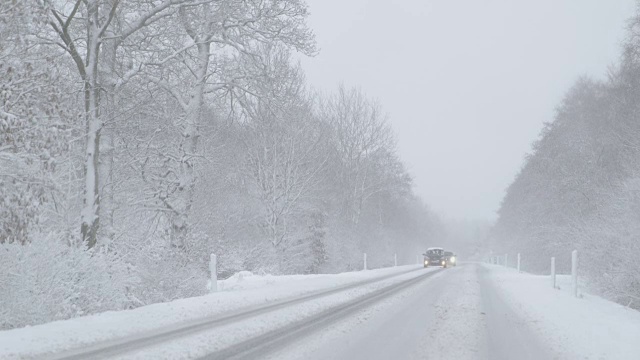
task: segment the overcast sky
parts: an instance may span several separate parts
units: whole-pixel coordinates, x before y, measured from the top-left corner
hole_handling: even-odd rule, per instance
[[[397,135],[400,154],[413,176],[417,193],[437,212],[449,218],[494,219],[505,189],[510,184],[545,122],[550,121],[564,93],[581,74],[602,78],[610,65],[617,61],[626,20],[634,11],[634,0],[307,0],[311,10],[310,26],[314,29],[321,52],[318,56],[302,60],[309,82],[320,90],[334,90],[341,81],[348,86],[357,86],[380,101],[387,112]]]

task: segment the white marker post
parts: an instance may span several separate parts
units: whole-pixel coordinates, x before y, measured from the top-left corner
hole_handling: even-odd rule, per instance
[[[572,291],[575,297],[579,296],[578,295],[578,285],[577,264],[578,266],[577,250],[573,250],[572,253],[571,273],[572,283]]]
[[[211,283],[210,292],[217,292],[217,258],[215,254],[211,254],[210,257],[210,265],[211,279]]]
[[[556,278],[555,261],[555,257],[551,257],[551,276],[552,286],[555,290],[556,286]]]
[[[504,266],[507,267],[508,267],[508,254],[505,254]]]
[[[397,267],[397,254],[394,254],[394,267]]]
[[[517,253],[517,270],[520,274],[521,262],[521,254],[519,253]]]
[[[364,270],[367,270],[367,255],[365,252],[363,255],[364,266]]]

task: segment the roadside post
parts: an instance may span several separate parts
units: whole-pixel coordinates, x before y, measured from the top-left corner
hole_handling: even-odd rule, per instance
[[[577,255],[577,250],[573,250],[572,253],[571,271],[572,287],[572,292],[576,298],[578,295],[578,285],[577,264],[578,260]]]
[[[504,266],[507,267],[508,267],[508,254],[505,254],[504,261]]]
[[[555,290],[556,286],[556,280],[555,261],[555,257],[551,257],[551,276],[552,286]]]
[[[217,259],[216,255],[212,253],[210,256],[210,263],[211,283],[210,292],[217,292]]]
[[[367,270],[367,255],[365,252],[363,255],[364,266],[364,270]]]
[[[521,254],[519,253],[517,253],[517,271],[520,272],[521,262]]]

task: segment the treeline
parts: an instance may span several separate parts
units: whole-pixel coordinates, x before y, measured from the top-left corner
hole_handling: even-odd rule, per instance
[[[571,250],[578,249],[580,256],[579,262],[580,273],[586,277],[593,290],[625,305],[640,306],[640,200],[640,36],[640,16],[631,21],[620,62],[603,82],[581,77],[566,95],[556,114],[554,121],[546,125],[521,171],[508,189],[499,212],[499,219],[493,231],[494,247],[502,252],[522,252],[527,271],[548,272],[550,256],[555,256],[564,271],[568,271]]]
[[[362,252],[366,252],[371,267],[391,265],[396,252],[400,263],[412,262],[440,225],[412,190],[411,178],[397,155],[394,137],[382,107],[359,90],[340,87],[331,95],[311,91],[299,66],[291,59],[293,51],[312,56],[317,52],[312,32],[306,27],[307,7],[302,0],[165,0],[152,1],[76,0],[3,1],[0,5],[0,299],[0,328],[16,327],[107,310],[127,308],[206,293],[210,253],[217,253],[222,277],[241,270],[275,274],[332,272],[362,268]]]

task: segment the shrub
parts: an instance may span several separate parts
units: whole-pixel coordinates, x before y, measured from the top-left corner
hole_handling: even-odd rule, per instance
[[[18,243],[0,244],[0,301],[0,329],[7,329],[65,319],[108,310],[117,310],[131,307],[133,303],[128,295],[128,289],[136,283],[136,277],[132,276],[130,267],[113,254],[95,250],[87,250],[83,247],[70,247],[58,236],[38,236],[24,246]]]

